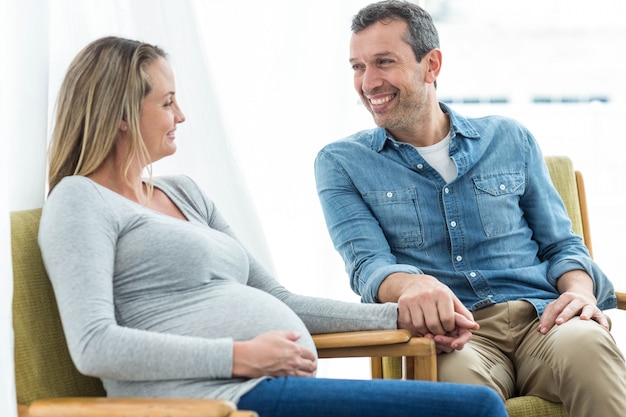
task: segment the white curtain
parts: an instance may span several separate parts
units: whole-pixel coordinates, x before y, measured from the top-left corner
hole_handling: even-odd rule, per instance
[[[0,301],[0,392],[0,413],[4,416],[14,416],[16,411],[13,364],[12,299],[12,273],[10,249],[9,211],[38,206],[43,202],[45,158],[48,67],[47,26],[47,3],[33,0],[23,0],[18,2],[3,2],[0,23],[2,30],[2,56],[0,124],[3,131],[3,152],[0,152]]]
[[[0,153],[0,341],[0,415],[10,417],[16,415],[11,310],[12,288],[12,272],[10,258],[9,211],[42,206],[45,194],[46,150],[51,120],[50,116],[63,75],[72,58],[89,42],[104,35],[118,35],[157,44],[168,52],[177,78],[177,91],[187,119],[178,132],[179,150],[174,157],[154,165],[154,174],[185,173],[193,177],[217,203],[244,243],[269,269],[273,268],[261,229],[221,124],[221,117],[214,99],[212,80],[205,59],[205,49],[196,29],[194,7],[191,1],[123,0],[94,1],[60,0],[21,0],[2,3],[0,22],[2,29],[2,106],[1,110],[4,151]]]
[[[157,162],[153,168],[154,174],[185,173],[194,178],[217,203],[223,213],[250,250],[271,269],[271,261],[257,219],[246,192],[238,168],[223,130],[220,112],[215,102],[211,75],[206,62],[205,48],[196,28],[195,12],[192,1],[119,0],[95,2],[87,0],[52,0],[50,11],[51,23],[50,86],[51,108],[67,66],[76,53],[90,41],[105,35],[122,36],[159,45],[168,53],[176,78],[177,95],[187,119],[177,131],[178,151],[173,157]]]

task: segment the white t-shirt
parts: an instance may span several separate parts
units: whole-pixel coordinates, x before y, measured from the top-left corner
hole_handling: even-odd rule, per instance
[[[414,147],[426,161],[430,165],[442,176],[447,183],[452,181],[458,176],[458,168],[449,154],[449,149],[451,137],[451,132],[449,132],[447,136],[441,141],[433,145],[424,147]]]

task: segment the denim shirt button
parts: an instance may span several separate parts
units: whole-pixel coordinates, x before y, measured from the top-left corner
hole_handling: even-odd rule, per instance
[[[445,187],[444,190],[444,191],[447,195],[450,191],[448,187]]]
[[[503,184],[502,184],[499,186],[500,190],[505,190],[506,188],[507,187]]]
[[[389,198],[393,197],[393,193],[392,192],[388,192],[387,191],[386,196]]]
[[[423,164],[419,163],[421,164],[417,164],[416,167],[421,170],[422,168],[423,170]]]
[[[453,221],[450,223],[451,227],[455,228],[457,224],[455,221]]]
[[[463,257],[459,255],[457,256],[456,257],[456,261],[458,262],[462,261]]]
[[[473,279],[474,278],[477,276],[476,272],[470,272],[469,276],[470,275]]]

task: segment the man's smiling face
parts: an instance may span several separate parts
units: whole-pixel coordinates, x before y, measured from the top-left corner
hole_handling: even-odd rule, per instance
[[[422,107],[427,105],[427,94],[424,76],[427,59],[418,64],[412,48],[406,41],[407,23],[401,20],[387,20],[382,22],[378,22],[357,33],[353,33],[350,44],[350,63],[354,72],[354,87],[366,107],[372,114],[377,125],[391,130],[409,130],[415,123]]]

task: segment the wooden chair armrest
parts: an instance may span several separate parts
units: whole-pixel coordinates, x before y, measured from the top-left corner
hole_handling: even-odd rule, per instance
[[[46,399],[34,401],[30,406],[19,405],[20,417],[258,417],[255,412],[238,411],[233,403],[228,401],[212,399],[201,399],[149,398],[112,398],[90,397],[67,397],[63,398]]]
[[[398,330],[383,330],[363,331],[317,334],[312,336],[315,344],[318,350],[323,349],[351,347],[359,347],[368,346],[387,345],[399,343],[405,343],[412,337],[409,331],[400,329]]]
[[[397,335],[385,335],[390,337],[377,343],[374,338],[370,339],[365,335],[346,335],[346,339],[342,342],[341,338],[342,332],[335,335],[337,336],[320,337],[314,336],[319,358],[375,357],[392,356],[408,356],[412,357],[429,356],[436,356],[435,342],[431,339],[422,337],[409,337],[405,339]],[[396,341],[390,341],[396,338]]]
[[[626,310],[626,293],[622,292],[616,292],[617,302],[617,307],[620,309]]]
[[[407,330],[378,330],[372,331],[349,332],[313,335],[313,339],[318,351],[318,358],[337,358],[368,357],[372,358],[372,377],[377,378],[383,377],[380,361],[374,358],[391,357],[402,357],[405,363],[404,370],[406,379],[418,379],[435,381],[437,377],[436,360],[436,348],[433,340],[425,337],[413,337]]]

